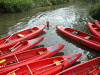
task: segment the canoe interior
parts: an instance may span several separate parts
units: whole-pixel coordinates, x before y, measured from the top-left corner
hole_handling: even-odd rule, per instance
[[[37,49],[29,50],[29,51],[19,54],[18,54],[15,56],[6,57],[6,58],[0,60],[1,61],[5,59],[7,61],[5,61],[1,63],[0,64],[1,67],[3,67],[17,62],[17,60],[18,59],[19,62],[24,60],[28,59],[32,60],[30,58],[34,59],[35,58],[39,56],[40,55],[42,55],[37,51],[43,51],[44,53],[42,54],[46,53],[47,49],[48,48],[39,48]],[[17,57],[17,59],[15,58]]]
[[[64,74],[67,75],[87,75],[87,74],[92,72],[92,71],[95,72],[97,70],[95,70],[96,68],[100,69],[100,59],[96,59],[98,60],[94,60],[90,62],[86,63],[82,65],[80,65],[71,69],[69,69],[61,73],[60,75]],[[89,75],[93,75],[91,74],[90,74]],[[93,71],[93,70],[94,70],[94,71]]]
[[[96,31],[100,32],[100,27],[99,27],[96,25],[92,25],[92,26]]]
[[[1,55],[4,55],[10,52],[13,52],[13,51],[11,51],[11,48],[12,48],[12,50],[13,50],[15,51],[26,46],[26,45],[28,45],[28,42],[27,41],[21,41],[20,43],[18,42],[15,44],[8,47],[5,47],[0,49],[0,57]],[[13,49],[13,47],[15,48]],[[16,45],[16,46],[15,45]],[[15,47],[14,46],[15,46]],[[15,50],[14,49],[15,49]]]
[[[65,32],[66,31],[72,34],[74,33],[72,32],[79,32],[77,34],[73,34],[84,39],[86,38],[84,37],[91,36],[91,38],[85,40],[88,40],[95,43],[100,44],[99,40],[100,42],[100,39],[98,38],[96,38],[96,37],[86,33],[73,29],[67,28],[65,28]]]
[[[55,59],[59,61],[64,59],[61,57],[57,57],[55,58],[44,60],[40,62],[36,62],[29,64],[28,65],[32,71],[33,73],[34,75],[34,73],[37,74],[48,69],[49,67],[49,69],[52,68],[56,67],[56,64],[50,65],[51,64],[55,62],[52,61],[55,60]],[[29,70],[26,64],[25,66],[23,66],[19,69],[16,71],[15,72],[16,75],[25,75],[26,73],[26,75],[31,73],[29,71]],[[46,67],[41,69],[40,70],[39,68],[49,65],[51,66]],[[7,72],[3,75],[8,74],[10,72],[7,73]],[[14,70],[16,70],[15,68]],[[37,70],[38,68],[39,70]],[[63,64],[63,61],[62,62]],[[11,70],[11,72],[12,72],[12,71]]]
[[[17,34],[19,34],[23,35],[23,37],[38,30],[39,28],[36,27],[33,27],[32,29],[27,29],[20,32],[18,32],[12,35],[9,35],[9,36],[5,37],[4,38],[0,39],[0,44],[6,43],[18,39],[18,38],[23,38]],[[9,38],[9,40],[8,41],[6,41]],[[11,36],[11,37],[10,36]],[[9,37],[10,37],[10,38]]]

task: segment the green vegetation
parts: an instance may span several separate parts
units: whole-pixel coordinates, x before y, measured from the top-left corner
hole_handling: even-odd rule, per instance
[[[79,4],[82,8],[82,5],[88,4],[87,5],[90,3],[93,5],[91,6],[90,4],[89,8],[90,7],[89,11],[89,15],[94,19],[100,20],[100,0],[70,0],[70,3],[75,4],[78,6]]]
[[[53,4],[51,5],[56,5],[63,4],[67,2],[69,2],[69,0],[51,0],[49,1]]]
[[[0,13],[10,13],[17,12],[21,12],[25,10],[27,10],[33,7],[34,5],[34,1],[32,0],[4,0],[0,1]]]
[[[90,15],[95,19],[100,20],[100,13],[99,15],[100,11],[100,0],[0,0],[0,13],[12,13],[21,12],[31,9],[40,7],[49,6],[56,5],[65,4],[69,2],[72,3],[76,4],[74,3],[78,4],[77,3],[81,5],[82,7],[82,3],[87,3],[85,4],[92,3],[97,3],[95,4],[91,7],[89,11],[89,15]]]
[[[91,17],[98,20],[100,20],[100,1],[98,2],[91,7],[89,11],[89,15],[93,16]]]
[[[34,8],[39,7],[50,6],[54,5],[63,4],[66,2],[69,2],[69,0],[1,0],[0,3],[0,13],[11,13],[20,12]]]

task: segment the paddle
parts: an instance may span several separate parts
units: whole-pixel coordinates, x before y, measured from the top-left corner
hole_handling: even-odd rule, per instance
[[[71,57],[67,58],[58,62],[50,64],[40,68],[36,69],[37,70],[44,69],[42,68],[48,67],[57,63],[61,62],[70,58]],[[27,73],[31,72],[31,74],[33,74],[35,70],[31,70],[27,72],[22,75],[27,75]]]
[[[20,47],[21,45],[23,45],[23,44],[19,45],[17,48],[14,49],[15,46],[17,46],[22,41],[19,42],[11,48],[9,51],[7,51],[5,54],[8,53],[8,52],[11,51],[11,50],[13,51]],[[13,50],[12,50],[13,49]]]
[[[43,69],[44,68],[55,64],[66,60],[72,57],[69,57],[63,60],[58,61],[60,62],[53,63],[40,68],[36,69],[37,70]],[[28,65],[27,66],[29,70],[27,73],[32,72],[31,73],[31,75],[33,75],[32,71],[33,73],[34,71],[35,70],[31,70]],[[16,68],[14,71],[10,72],[11,73],[17,70]],[[25,75],[26,73],[22,74]],[[7,73],[7,75],[8,75],[8,74]]]
[[[69,57],[65,59],[55,63],[50,64],[40,68],[39,68],[35,70],[39,70],[46,67],[50,66],[55,64],[66,60],[70,58],[71,57]]]

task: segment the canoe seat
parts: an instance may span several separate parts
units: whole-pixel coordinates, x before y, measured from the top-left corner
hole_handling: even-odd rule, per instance
[[[61,62],[57,60],[53,60],[53,61],[56,65],[57,66],[61,64]]]
[[[5,67],[2,65],[0,65],[0,67]]]
[[[83,38],[87,39],[90,39],[92,37],[90,36],[87,36]]]
[[[95,30],[100,28],[98,28],[98,27],[94,27]]]
[[[20,37],[24,37],[24,35],[20,34],[16,34]]]
[[[13,73],[7,74],[10,75],[16,75],[15,72],[11,72]]]
[[[37,52],[40,54],[40,55],[46,52],[47,51],[43,51],[41,50]]]
[[[71,33],[73,33],[74,34],[76,35],[80,32],[75,31]]]
[[[6,61],[6,59],[2,59],[1,61],[0,59],[0,63],[2,63]]]

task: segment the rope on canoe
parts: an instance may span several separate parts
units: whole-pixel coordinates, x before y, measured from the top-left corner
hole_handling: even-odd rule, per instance
[[[8,38],[7,38],[5,42],[3,43],[5,43],[15,34],[13,34]]]
[[[21,41],[19,42],[15,45],[11,48],[13,48],[17,46]]]
[[[28,68],[31,73],[31,75],[33,75],[31,70],[29,66],[27,65]]]
[[[16,55],[14,55],[18,63],[19,63],[18,59]]]
[[[9,75],[14,72],[20,69],[22,67],[18,68],[7,74],[5,75]]]
[[[13,50],[13,51],[20,47],[22,45],[24,44],[22,44],[18,46],[18,47]]]
[[[95,68],[94,70],[87,74],[88,75],[89,75],[93,72],[99,68]]]

